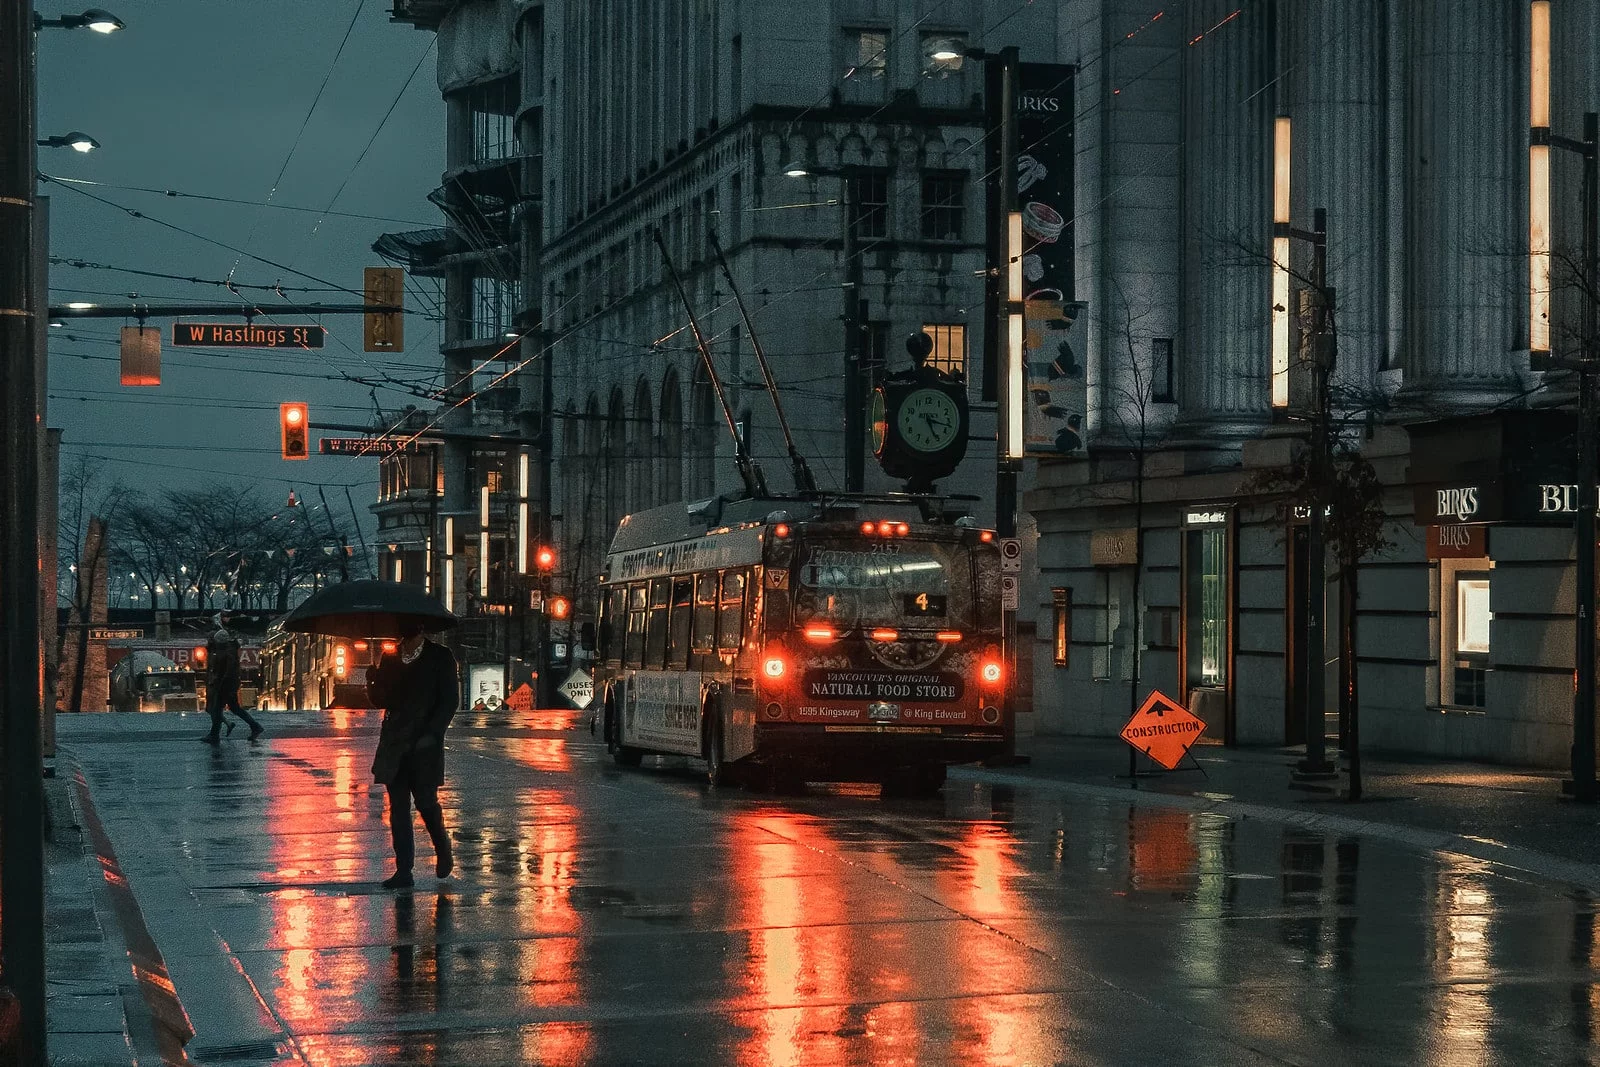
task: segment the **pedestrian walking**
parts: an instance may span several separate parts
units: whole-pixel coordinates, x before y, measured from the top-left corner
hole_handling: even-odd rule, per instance
[[[227,627],[227,613],[218,613],[214,618],[217,628],[208,638],[206,646],[207,693],[207,709],[211,719],[211,729],[201,740],[212,745],[219,744],[225,708],[250,726],[249,740],[255,741],[264,733],[263,727],[241,704],[239,697],[241,656],[241,642]],[[233,726],[230,722],[227,728],[231,734]]]
[[[398,652],[385,655],[373,671],[368,685],[371,703],[385,711],[372,769],[375,780],[386,786],[392,843],[396,864],[396,872],[382,883],[387,888],[407,888],[413,885],[414,846],[412,816],[413,803],[428,832],[435,851],[437,877],[446,878],[454,868],[452,852],[437,793],[444,780],[444,737],[461,701],[457,662],[448,648],[426,639],[420,622],[403,625]]]

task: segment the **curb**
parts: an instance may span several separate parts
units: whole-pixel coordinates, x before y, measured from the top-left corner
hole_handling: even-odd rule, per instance
[[[124,986],[123,1004],[130,1039],[141,1063],[149,1056],[162,1065],[187,1065],[185,1046],[195,1033],[166,968],[166,964],[146,925],[144,917],[94,805],[83,771],[74,764],[72,770],[74,797],[89,847],[105,877],[102,889],[109,898],[112,914],[118,925],[137,992]]]
[[[1268,821],[1331,834],[1357,834],[1382,839],[1428,851],[1434,851],[1489,863],[1543,879],[1565,883],[1600,892],[1600,865],[1575,862],[1538,851],[1455,834],[1354,817],[1313,812],[1242,801],[1216,799],[1188,794],[1147,791],[1071,780],[964,767],[950,767],[951,779],[1034,788],[1126,803],[1167,807],[1239,820],[1250,819]]]

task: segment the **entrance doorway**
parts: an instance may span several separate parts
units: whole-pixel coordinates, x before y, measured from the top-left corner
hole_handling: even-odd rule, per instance
[[[1308,656],[1307,632],[1309,600],[1307,595],[1308,527],[1299,524],[1290,526],[1286,549],[1285,660],[1285,744],[1290,745],[1304,744],[1305,739],[1305,710],[1307,698]]]
[[[1234,655],[1234,575],[1232,511],[1218,508],[1189,508],[1182,533],[1181,656],[1185,701],[1189,709],[1206,723],[1202,738],[1231,744],[1234,736],[1233,681]]]

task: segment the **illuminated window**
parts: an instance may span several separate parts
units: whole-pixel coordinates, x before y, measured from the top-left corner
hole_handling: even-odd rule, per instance
[[[1053,661],[1055,666],[1065,668],[1069,666],[1072,595],[1071,588],[1054,588],[1052,592],[1053,616]]]
[[[841,37],[841,84],[848,99],[859,101],[883,101],[887,96],[889,32],[884,29],[845,28]]]
[[[933,339],[933,349],[927,361],[928,366],[952,375],[959,374],[964,376],[966,364],[966,328],[964,324],[932,324],[923,326],[922,331]]]
[[[1440,704],[1445,707],[1476,709],[1486,707],[1492,620],[1490,608],[1490,562],[1480,559],[1443,559],[1438,562],[1440,625]]]

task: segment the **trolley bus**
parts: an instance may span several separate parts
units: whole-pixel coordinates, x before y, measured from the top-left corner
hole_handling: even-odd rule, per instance
[[[257,706],[267,710],[318,710],[332,708],[364,708],[368,706],[367,673],[377,662],[383,652],[394,652],[396,644],[392,641],[338,638],[285,631],[276,623],[271,629],[261,651],[260,688]]]
[[[712,784],[736,778],[769,785],[806,781],[877,781],[896,793],[929,793],[942,786],[947,765],[990,757],[1007,750],[1012,728],[1001,603],[1000,560],[993,533],[963,519],[946,521],[935,500],[903,497],[790,500],[722,499],[666,506],[626,516],[615,535],[601,582],[596,688],[604,738],[617,763],[635,767],[646,753],[677,754],[704,759]]]

